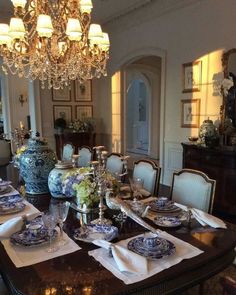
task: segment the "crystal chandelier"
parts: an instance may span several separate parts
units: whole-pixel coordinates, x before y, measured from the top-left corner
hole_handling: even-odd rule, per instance
[[[89,79],[106,75],[106,66],[109,55],[109,39],[108,34],[102,32],[100,25],[96,24],[91,24],[91,16],[92,4],[91,0],[11,0],[14,6],[14,17],[11,18],[10,25],[0,23],[0,54],[3,58],[3,71],[6,73],[18,74],[18,76],[28,78],[32,81],[38,78],[41,82],[42,89],[47,81],[48,88],[60,89],[70,84],[70,81],[78,79],[81,83]]]

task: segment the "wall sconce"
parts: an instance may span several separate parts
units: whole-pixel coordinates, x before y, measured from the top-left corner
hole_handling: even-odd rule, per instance
[[[23,106],[23,105],[26,101],[27,103],[27,97],[26,97],[22,94],[20,94],[19,97],[19,103],[20,101],[22,108]]]

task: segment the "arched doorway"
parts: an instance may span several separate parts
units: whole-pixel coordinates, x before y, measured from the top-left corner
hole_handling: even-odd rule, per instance
[[[136,71],[136,76],[132,77],[127,89],[126,110],[126,124],[127,128],[126,137],[126,148],[127,152],[149,155],[149,125],[151,112],[150,111],[151,86],[148,80],[142,73]]]
[[[124,67],[124,77],[123,120],[123,136],[122,140],[123,144],[123,150],[125,154],[129,154],[134,159],[143,158],[145,157],[159,160],[160,156],[160,141],[161,111],[160,107],[161,101],[161,65],[162,61],[160,57],[154,56],[150,56],[137,59],[130,64]]]

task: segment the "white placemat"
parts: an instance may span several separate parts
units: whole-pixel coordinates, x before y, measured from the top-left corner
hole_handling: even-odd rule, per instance
[[[101,248],[88,252],[89,255],[94,257],[98,261],[106,268],[114,274],[118,278],[126,284],[130,284],[135,283],[141,281],[158,273],[165,269],[166,269],[180,262],[184,259],[188,259],[196,256],[204,252],[203,251],[165,232],[160,233],[160,237],[164,238],[170,241],[175,245],[176,249],[176,253],[170,256],[154,261],[148,260],[148,274],[136,274],[125,272],[120,272],[113,258],[108,256],[108,250]],[[116,243],[125,247],[128,243],[128,242],[135,237],[129,239],[120,241],[121,242]]]
[[[18,268],[35,264],[44,261],[57,257],[71,253],[81,249],[73,240],[68,237],[66,233],[63,233],[64,238],[67,242],[64,246],[59,246],[59,250],[53,253],[49,253],[45,250],[49,247],[49,244],[42,245],[40,246],[30,247],[16,246],[11,244],[9,239],[3,240],[1,241],[8,255],[12,261],[15,265]],[[58,241],[54,241],[55,243]]]

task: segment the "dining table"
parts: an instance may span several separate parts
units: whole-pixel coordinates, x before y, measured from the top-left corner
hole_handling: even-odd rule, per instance
[[[210,227],[203,227],[194,219],[189,223],[184,222],[178,227],[161,229],[175,237],[192,245],[203,251],[201,254],[189,259],[185,259],[178,263],[148,278],[132,284],[126,284],[91,256],[87,252],[99,248],[95,245],[74,239],[74,233],[81,225],[81,220],[78,216],[78,212],[70,207],[68,216],[64,224],[64,230],[67,234],[81,249],[77,251],[24,267],[16,267],[8,255],[2,243],[0,243],[0,273],[8,289],[10,294],[20,295],[105,295],[156,294],[177,294],[193,286],[203,282],[221,271],[231,264],[235,257],[236,235],[235,226],[227,222],[227,229],[218,229]],[[112,219],[113,223],[118,229],[119,235],[112,243],[125,239],[136,236],[145,232],[145,228],[133,221],[129,217],[121,221],[114,218],[118,212],[109,209],[105,211],[105,216]],[[38,195],[31,195],[27,194],[23,197],[41,211],[46,210],[53,199],[50,194]],[[158,229],[159,227],[150,220],[145,218],[146,222]]]

